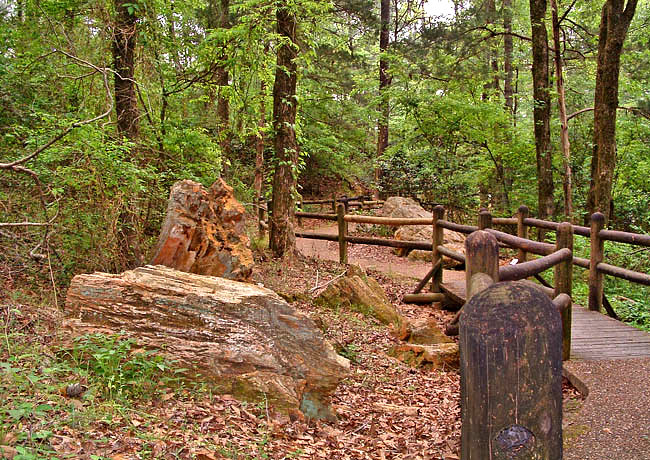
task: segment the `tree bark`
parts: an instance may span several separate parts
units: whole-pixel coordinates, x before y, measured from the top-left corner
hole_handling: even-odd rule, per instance
[[[127,5],[118,0],[114,0],[115,13],[112,42],[112,52],[114,73],[114,89],[115,107],[117,119],[117,134],[119,138],[135,142],[139,136],[139,115],[135,79],[135,53],[137,29],[137,20],[136,11],[129,12]],[[120,226],[118,233],[121,240],[121,248],[124,265],[131,267],[140,265],[143,259],[139,243],[137,206],[128,206],[119,215]],[[137,155],[132,157],[138,159]]]
[[[255,172],[254,185],[256,200],[255,202],[257,206],[263,206],[261,201],[264,170],[264,154],[265,140],[264,129],[266,125],[266,106],[265,102],[266,92],[266,84],[263,79],[260,84],[260,114],[258,124],[258,130],[256,146],[256,153]],[[258,228],[260,235],[264,232],[261,222],[261,214],[258,210]],[[265,51],[268,51],[268,47],[265,47]]]
[[[506,109],[511,116],[514,114],[514,97],[513,82],[514,74],[512,66],[513,54],[512,20],[513,15],[512,10],[512,0],[503,0],[504,28],[505,33],[504,38],[504,91],[505,105]]]
[[[550,103],[548,53],[548,40],[545,19],[547,4],[546,0],[530,0],[530,9],[532,36],[532,47],[533,61],[532,66],[534,106],[533,112],[538,186],[538,217],[544,219],[554,214],[553,192],[554,190],[552,172],[552,152],[550,138]]]
[[[512,4],[512,0],[503,0],[503,19],[505,35],[504,36],[504,91],[505,107],[513,126],[515,125],[514,114],[514,90],[513,85],[514,73],[512,65],[513,57],[512,17],[513,19]],[[506,209],[509,213],[511,212],[508,191],[512,188],[513,178],[512,171],[508,168],[504,166],[504,194]],[[512,137],[509,130],[507,140],[510,144]]]
[[[636,9],[637,0],[607,0],[603,6],[599,34],[599,39],[594,106],[594,149],[591,166],[591,181],[587,204],[589,214],[599,211],[603,213],[608,221],[611,212],[613,178],[616,160],[616,112],[618,105],[618,89],[620,66],[620,59],[625,38]]]
[[[227,43],[221,43],[222,48],[217,59],[214,72],[215,83],[218,85],[217,100],[217,115],[216,126],[218,141],[221,148],[222,156],[228,159],[231,154],[231,142],[229,126],[229,100],[227,94],[229,83],[229,73],[224,63],[227,57],[225,49]],[[229,6],[230,0],[217,0],[211,0],[208,21],[208,27],[211,29],[221,28],[226,29],[230,28],[229,13]]]
[[[273,93],[273,112],[275,164],[275,170],[273,180],[272,203],[269,228],[270,232],[269,245],[275,257],[281,257],[285,254],[293,252],[295,248],[295,239],[293,227],[297,168],[298,158],[298,148],[294,128],[296,117],[297,102],[296,98],[297,70],[295,61],[298,55],[298,45],[296,41],[297,20],[294,13],[287,6],[282,6],[277,9],[277,33],[286,40],[278,50],[277,61]]]
[[[388,146],[390,106],[387,90],[391,82],[388,73],[388,61],[386,55],[389,45],[390,5],[390,0],[381,0],[380,5],[381,26],[380,33],[380,40],[379,44],[380,50],[379,76],[380,111],[378,123],[377,159],[381,158]],[[381,178],[381,167],[377,165],[375,171],[375,177],[376,187],[379,187]]]
[[[564,202],[564,213],[566,218],[571,221],[573,211],[572,196],[572,172],[571,165],[570,144],[568,132],[568,123],[566,109],[564,80],[563,79],[563,64],[561,52],[560,33],[560,29],[557,0],[551,0],[553,40],[555,51],[554,59],[556,74],[556,84],[558,95],[558,106],[561,125],[561,144],[563,155],[563,180]]]
[[[115,72],[114,79],[115,106],[117,118],[117,131],[118,135],[132,141],[136,140],[139,134],[139,116],[134,75],[135,63],[135,54],[137,27],[137,18],[134,12],[130,13],[126,5],[119,0],[115,0],[114,5],[116,13],[113,31],[112,49],[113,63]]]

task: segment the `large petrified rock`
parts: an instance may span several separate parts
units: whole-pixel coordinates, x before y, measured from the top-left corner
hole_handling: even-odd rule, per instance
[[[188,180],[178,182],[172,187],[165,218],[152,264],[166,266],[187,272],[205,275],[216,276],[243,281],[250,277],[254,262],[248,239],[244,232],[244,207],[234,198],[233,189],[221,179],[217,180],[207,191],[201,184]]]
[[[349,371],[349,361],[337,354],[310,319],[298,313],[272,291],[246,283],[182,272],[162,266],[146,266],[119,274],[94,273],[73,277],[66,300],[68,318],[65,325],[76,335],[92,332],[114,333],[122,331],[145,348],[161,350],[183,367],[208,379],[216,391],[227,393],[248,401],[268,401],[278,410],[298,408],[307,416],[313,418],[334,418],[329,405],[331,394]]]
[[[351,265],[346,275],[328,286],[316,299],[316,303],[333,308],[345,307],[375,318],[385,324],[392,324],[396,330],[402,327],[403,319],[396,309],[391,303],[383,289],[376,280],[368,276],[362,268],[355,265]]]
[[[414,200],[410,198],[398,197],[390,197],[385,202],[380,215],[385,217],[406,218],[432,218],[432,214],[424,209]],[[407,241],[425,241],[430,242],[432,239],[432,225],[415,225],[399,227],[394,235],[396,239]],[[464,247],[465,235],[458,232],[444,229],[444,240],[445,247],[464,254]],[[450,267],[460,264],[452,259],[444,258],[445,266]],[[428,252],[430,258],[431,251],[420,251],[416,257],[420,259],[426,259]],[[405,250],[401,249],[398,253],[405,256]]]

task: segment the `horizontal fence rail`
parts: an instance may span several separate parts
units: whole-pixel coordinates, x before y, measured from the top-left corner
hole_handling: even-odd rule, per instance
[[[499,269],[499,277],[500,281],[508,281],[521,280],[533,276],[553,267],[563,261],[570,260],[572,259],[572,251],[567,248],[563,248],[544,257],[514,265],[504,266]]]
[[[331,234],[312,232],[296,232],[296,237],[339,242],[341,261],[347,262],[347,243],[364,244],[405,249],[417,249],[433,251],[433,268],[417,288],[416,295],[430,279],[433,292],[439,292],[442,281],[441,261],[443,256],[466,264],[466,255],[443,246],[444,229],[469,235],[482,228],[495,237],[499,244],[518,250],[516,265],[500,267],[499,278],[504,281],[522,279],[534,276],[540,280],[539,273],[554,267],[564,266],[568,270],[566,263],[589,270],[589,309],[598,310],[604,307],[611,316],[617,317],[603,293],[603,276],[608,275],[650,287],[650,275],[605,263],[604,258],[604,241],[609,241],[650,247],[650,236],[621,231],[604,229],[604,216],[598,212],[592,215],[590,227],[554,222],[530,217],[528,208],[521,205],[516,217],[492,217],[485,209],[479,213],[478,226],[459,224],[444,219],[444,209],[441,205],[434,208],[432,218],[395,218],[346,214],[348,207],[352,204],[380,205],[381,201],[356,201],[361,197],[304,201],[300,204],[329,204],[333,206],[337,203],[336,214],[297,211],[295,216],[302,219],[316,219],[338,222],[339,234]],[[374,237],[352,236],[347,234],[348,223],[382,225],[393,227],[412,225],[433,225],[433,241],[408,241]],[[531,227],[557,232],[559,237],[562,228],[570,234],[571,243],[566,243],[570,248],[528,239],[528,231]],[[590,259],[572,256],[573,235],[590,238],[591,242]],[[493,229],[492,225],[517,226],[517,235]],[[528,252],[542,257],[528,261]]]

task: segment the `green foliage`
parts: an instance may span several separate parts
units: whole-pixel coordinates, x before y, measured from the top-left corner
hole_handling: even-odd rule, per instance
[[[353,343],[350,343],[337,347],[338,354],[346,358],[352,362],[352,363],[356,363],[358,360],[359,347]]]
[[[73,367],[79,370],[81,377],[86,379],[102,398],[109,400],[126,398],[133,399],[154,396],[158,389],[157,383],[160,376],[166,374],[183,372],[185,369],[174,369],[174,364],[151,351],[138,351],[132,350],[135,341],[131,339],[125,339],[119,335],[109,336],[98,334],[89,334],[75,339],[75,344],[69,354]],[[170,379],[162,379],[168,383]]]

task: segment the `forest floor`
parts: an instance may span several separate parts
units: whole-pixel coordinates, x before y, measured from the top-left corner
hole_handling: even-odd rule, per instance
[[[451,368],[434,371],[415,369],[385,354],[397,341],[387,327],[359,313],[342,309],[336,311],[316,306],[311,300],[323,290],[326,283],[346,269],[328,258],[300,257],[292,261],[275,261],[263,255],[256,268],[254,280],[290,299],[293,307],[314,319],[326,336],[351,362],[351,375],[340,384],[332,400],[339,421],[323,422],[279,415],[263,404],[244,404],[227,395],[213,395],[205,385],[182,382],[175,378],[173,364],[135,357],[137,352],[108,339],[70,342],[61,328],[62,313],[45,302],[36,300],[37,296],[7,283],[0,304],[0,398],[4,401],[0,413],[0,456],[20,460],[50,458],[107,459],[292,459],[422,459],[457,460],[460,434],[459,371]],[[386,248],[350,247],[351,257],[372,261],[379,270],[367,268],[369,275],[377,279],[401,314],[411,319],[429,317],[442,325],[453,313],[427,307],[401,304],[402,295],[412,290],[422,272],[401,275],[401,264],[414,265],[396,257]],[[88,388],[79,398],[66,397],[65,386],[79,382]],[[574,390],[565,387],[565,408],[578,407],[581,399]],[[314,248],[322,256],[333,253],[328,249]],[[426,273],[430,264],[422,263],[420,268]]]

